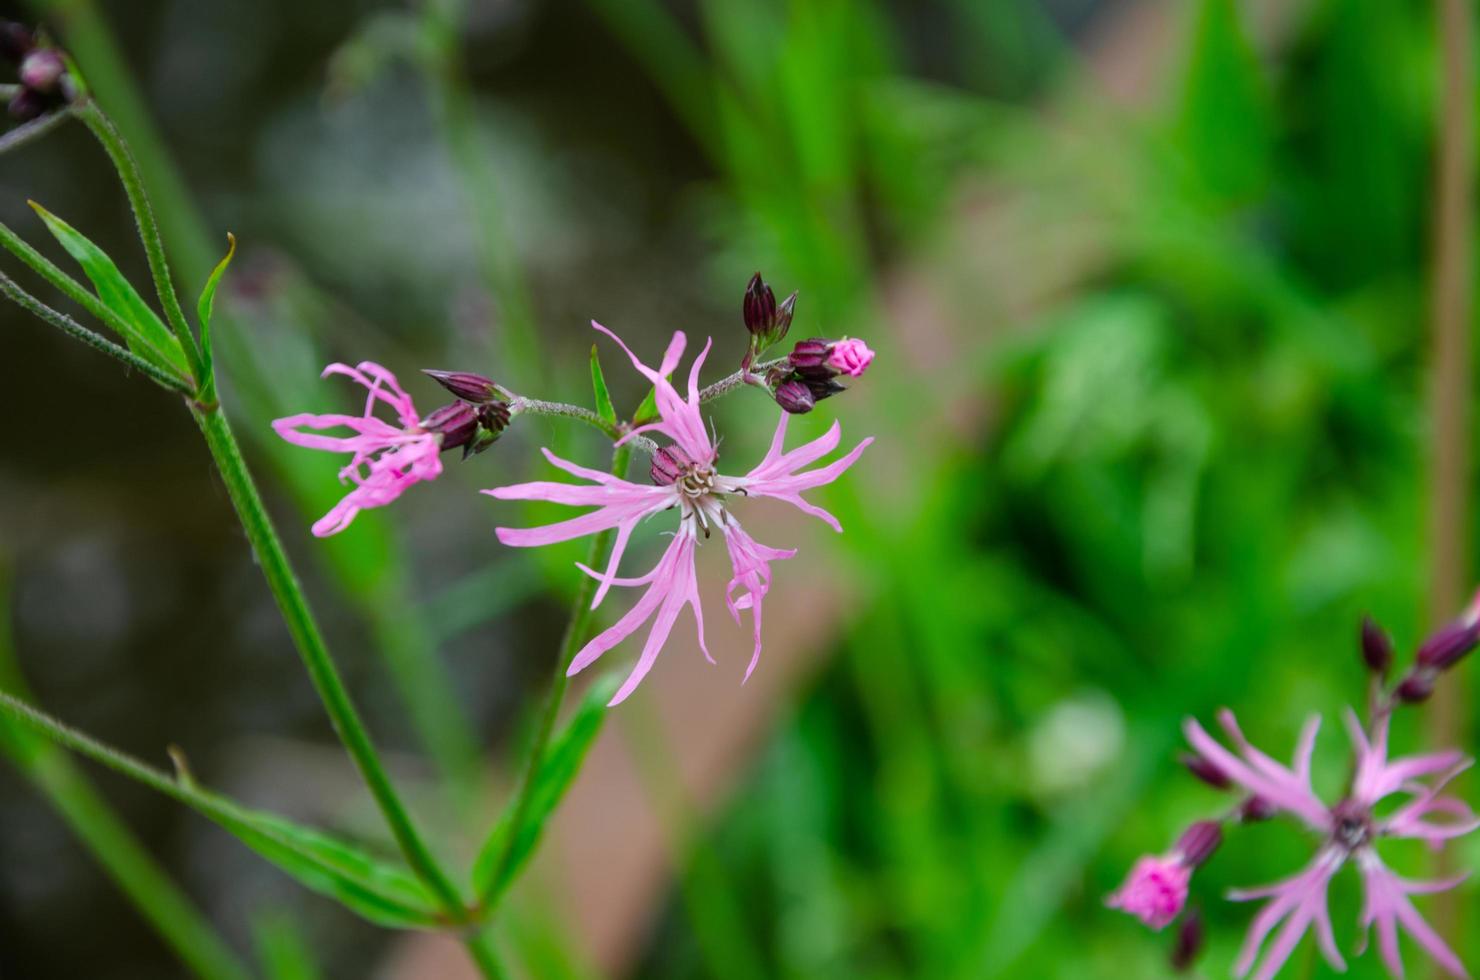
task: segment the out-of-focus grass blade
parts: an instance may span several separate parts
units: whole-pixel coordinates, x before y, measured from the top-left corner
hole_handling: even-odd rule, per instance
[[[254,925],[254,936],[260,962],[268,980],[320,980],[322,974],[302,933],[293,919],[286,914],[273,912],[259,916]]]
[[[130,329],[125,339],[130,349],[160,367],[184,377],[189,377],[189,371],[180,343],[121,273],[114,262],[96,245],[65,222],[35,202],[29,202],[59,243],[79,264],[93,285],[101,302],[120,316]]]
[[[574,780],[582,761],[598,735],[607,713],[606,705],[616,691],[619,678],[610,674],[594,683],[564,730],[556,737],[537,775],[531,803],[517,837],[509,847],[512,811],[505,814],[496,825],[481,849],[473,870],[474,885],[477,893],[488,897],[490,904],[508,888],[533,852],[545,825]],[[503,858],[506,848],[510,857]]]
[[[599,360],[598,348],[594,343],[591,348],[590,363],[595,403],[597,413],[608,422],[615,424],[618,420]]]
[[[1197,19],[1191,59],[1182,94],[1179,126],[1182,145],[1204,188],[1221,199],[1242,200],[1259,191],[1267,180],[1272,152],[1270,109],[1258,61],[1240,24],[1239,6],[1232,0],[1203,0]]]
[[[379,861],[353,845],[275,815],[250,810],[222,796],[199,788],[193,781],[175,779],[66,726],[15,697],[0,692],[0,707],[11,719],[73,751],[144,784],[192,808],[225,829],[304,886],[332,898],[372,922],[391,928],[425,928],[439,925],[438,905],[422,884],[403,868]]]

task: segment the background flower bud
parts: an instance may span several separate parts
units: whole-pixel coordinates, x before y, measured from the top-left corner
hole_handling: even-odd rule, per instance
[[[1222,828],[1216,821],[1207,820],[1194,823],[1181,835],[1174,849],[1186,866],[1195,869],[1207,861],[1222,843]]]
[[[1468,621],[1467,617],[1449,623],[1439,628],[1422,643],[1416,655],[1416,662],[1422,666],[1442,671],[1452,666],[1480,644],[1480,623]]]
[[[27,88],[40,93],[49,94],[55,92],[66,69],[65,61],[55,49],[44,48],[31,51],[21,62],[19,73],[21,83]]]
[[[1258,796],[1251,796],[1240,805],[1238,813],[1240,820],[1245,823],[1259,823],[1270,819],[1277,813],[1277,808],[1269,802]]]
[[[777,404],[785,411],[791,414],[804,414],[811,411],[815,405],[815,399],[807,384],[798,380],[785,381],[777,387],[774,394]]]
[[[1420,703],[1426,700],[1432,695],[1434,688],[1433,675],[1425,671],[1421,671],[1409,675],[1400,683],[1394,693],[1399,701],[1405,703]]]
[[[1364,616],[1361,624],[1360,639],[1363,661],[1371,672],[1381,677],[1385,677],[1390,669],[1393,658],[1393,646],[1390,636],[1369,616]]]
[[[1175,972],[1187,972],[1201,953],[1205,938],[1205,929],[1201,913],[1194,907],[1187,911],[1178,930],[1170,957],[1171,966]]]
[[[15,22],[0,22],[0,58],[13,63],[18,63],[34,48],[35,40],[33,33],[25,25]]]
[[[1189,752],[1181,754],[1180,761],[1192,775],[1215,789],[1226,789],[1231,786],[1231,782],[1221,769],[1201,755]]]
[[[47,106],[45,97],[30,88],[22,88],[13,95],[7,106],[7,111],[11,118],[21,122],[29,121],[37,118],[45,112]]]

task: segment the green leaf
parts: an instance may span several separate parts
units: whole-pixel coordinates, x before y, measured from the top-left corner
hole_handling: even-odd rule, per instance
[[[1240,22],[1242,5],[1232,0],[1203,0],[1197,19],[1188,73],[1182,90],[1178,138],[1202,185],[1220,201],[1240,203],[1258,194],[1268,179],[1273,148],[1269,101],[1258,58]]]
[[[248,809],[220,795],[176,779],[67,726],[13,696],[0,691],[0,708],[18,721],[67,748],[146,785],[190,807],[222,827],[307,888],[331,898],[370,921],[391,928],[435,928],[442,924],[436,900],[405,867],[380,861],[351,844],[314,829],[303,827],[280,816]]]
[[[511,885],[536,848],[544,827],[579,772],[583,760],[599,733],[607,712],[606,705],[616,691],[619,677],[610,675],[594,683],[566,727],[554,740],[535,778],[530,801],[517,837],[509,849],[513,806],[501,817],[481,849],[473,869],[474,890],[490,905]],[[507,862],[502,856],[509,847]]]
[[[600,365],[597,345],[593,344],[591,349],[590,364],[596,409],[597,413],[605,420],[614,425],[618,422],[618,418]]]
[[[32,200],[30,205],[43,220],[54,237],[79,264],[94,287],[100,301],[119,316],[129,329],[125,336],[128,347],[137,354],[164,369],[186,378],[191,375],[180,343],[121,273],[105,252],[62,220]]]
[[[633,417],[633,426],[637,427],[656,420],[660,417],[656,407],[656,389],[652,388],[648,393],[639,407]]]
[[[197,306],[200,329],[200,338],[205,376],[202,380],[203,393],[208,397],[213,396],[215,387],[213,353],[210,330],[216,290],[234,256],[236,245],[235,236],[228,231],[228,252],[216,266],[209,277],[200,295]]]

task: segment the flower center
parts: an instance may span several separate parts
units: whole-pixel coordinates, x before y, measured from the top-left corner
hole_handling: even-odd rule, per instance
[[[1335,843],[1349,851],[1355,850],[1369,841],[1374,836],[1370,812],[1349,799],[1335,806],[1331,813],[1332,838]]]

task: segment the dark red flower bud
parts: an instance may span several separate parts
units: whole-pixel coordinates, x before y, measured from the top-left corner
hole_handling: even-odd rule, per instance
[[[659,448],[653,455],[650,470],[651,479],[656,485],[669,486],[675,483],[687,473],[693,465],[693,460],[681,449],[676,446]]]
[[[1451,667],[1480,644],[1480,622],[1471,621],[1466,617],[1451,622],[1439,628],[1422,643],[1416,655],[1416,662],[1422,666],[1441,671]]]
[[[816,400],[808,385],[802,381],[793,380],[784,382],[777,387],[773,396],[782,409],[791,414],[805,414],[814,408]]]
[[[0,58],[13,63],[19,63],[34,46],[35,40],[33,33],[22,24],[14,22],[0,22]]]
[[[789,330],[795,307],[796,296],[795,292],[778,306],[773,290],[761,277],[760,273],[756,273],[747,285],[743,301],[743,315],[745,326],[753,338],[745,361],[747,368],[754,357],[783,339]]]
[[[1174,971],[1181,973],[1188,971],[1201,953],[1205,939],[1205,928],[1200,911],[1193,907],[1184,916],[1177,933],[1170,957],[1170,962]]]
[[[54,49],[45,48],[33,50],[25,56],[20,65],[19,72],[20,81],[25,87],[40,93],[50,94],[56,91],[59,82],[66,70],[66,64],[60,53]]]
[[[507,427],[511,419],[511,413],[508,403],[500,400],[496,400],[478,406],[478,419],[481,426],[496,435],[502,433]]]
[[[1251,796],[1240,805],[1238,813],[1240,821],[1244,823],[1257,823],[1271,819],[1277,812],[1277,807],[1269,801],[1257,796]]]
[[[456,397],[471,403],[481,405],[501,398],[492,379],[474,373],[445,371],[424,369],[423,373],[434,379]]]
[[[1220,790],[1229,788],[1232,784],[1228,776],[1212,762],[1199,754],[1189,752],[1181,755],[1180,760],[1189,772],[1195,777],[1212,787]]]
[[[804,377],[833,378],[838,373],[827,364],[832,347],[832,341],[822,338],[811,338],[796,343],[787,358],[794,372]]]
[[[7,106],[7,111],[11,118],[21,122],[31,121],[41,116],[47,110],[47,102],[46,97],[29,88],[22,88],[13,95]]]
[[[1401,702],[1411,704],[1424,702],[1434,693],[1434,676],[1430,671],[1420,670],[1410,674],[1400,682],[1394,693],[1396,698]]]
[[[1206,820],[1194,823],[1182,834],[1175,846],[1174,850],[1184,865],[1195,869],[1207,861],[1220,845],[1222,840],[1222,826],[1216,821]]]
[[[816,378],[801,378],[802,383],[806,385],[815,401],[820,401],[847,390],[845,386],[833,380]]]
[[[764,281],[758,271],[752,277],[747,286],[743,301],[743,317],[746,328],[753,335],[761,335],[772,326],[776,318],[777,306],[773,290]]]
[[[1393,646],[1390,636],[1369,616],[1364,616],[1361,624],[1360,639],[1363,660],[1369,670],[1380,677],[1386,677],[1393,661]]]
[[[464,402],[459,401],[440,407],[421,420],[421,429],[441,435],[441,449],[446,450],[466,446],[474,437],[480,427],[476,408]]]

